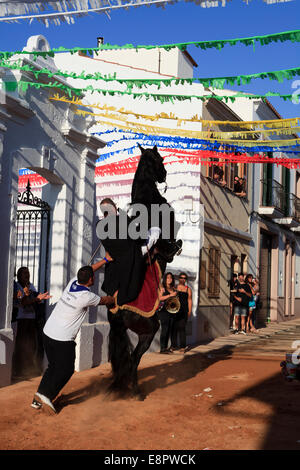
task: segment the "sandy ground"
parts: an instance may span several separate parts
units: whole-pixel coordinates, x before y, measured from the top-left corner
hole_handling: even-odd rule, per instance
[[[279,355],[258,357],[236,351],[227,356],[198,353],[193,355],[191,350],[187,355],[165,356],[153,353],[144,355],[139,370],[139,380],[146,397],[143,402],[132,399],[114,399],[105,395],[110,378],[110,365],[106,364],[93,369],[75,374],[63,390],[63,401],[57,416],[47,416],[43,411],[30,408],[30,402],[41,378],[35,378],[0,389],[0,450],[7,450],[169,450],[201,450],[206,448],[214,450],[281,449],[300,449],[300,382],[286,382],[281,375]]]

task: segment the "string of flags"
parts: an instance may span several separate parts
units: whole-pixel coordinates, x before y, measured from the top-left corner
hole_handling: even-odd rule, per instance
[[[95,13],[105,13],[109,18],[112,11],[119,9],[127,9],[131,7],[136,7],[154,5],[164,8],[167,5],[177,3],[184,0],[112,0],[108,2],[104,0],[65,0],[61,1],[49,0],[26,0],[22,2],[18,0],[9,0],[11,1],[0,0],[0,21],[5,22],[17,22],[21,20],[26,20],[30,22],[36,20],[48,26],[52,23],[56,25],[63,23],[73,24],[76,19]],[[220,6],[225,7],[230,0],[192,0],[197,5],[203,8],[215,8]],[[286,3],[293,0],[264,0],[265,3],[269,5],[276,3]],[[252,0],[244,0],[247,4]]]

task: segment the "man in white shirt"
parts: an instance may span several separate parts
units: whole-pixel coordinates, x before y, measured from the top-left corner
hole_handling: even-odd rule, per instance
[[[114,299],[110,296],[100,297],[90,291],[90,287],[94,284],[94,272],[100,268],[111,259],[107,253],[106,258],[90,266],[85,266],[79,269],[77,276],[72,279],[68,284],[45,325],[43,332],[44,346],[48,361],[48,366],[43,376],[32,403],[32,407],[38,409],[42,407],[48,414],[56,414],[56,410],[52,402],[74,373],[76,338],[89,306],[110,305],[114,304]]]

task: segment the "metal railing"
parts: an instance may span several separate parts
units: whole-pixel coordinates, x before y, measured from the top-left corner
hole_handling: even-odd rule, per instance
[[[289,210],[288,215],[293,218],[298,222],[300,223],[300,198],[299,198],[293,194],[290,194],[289,197]]]
[[[281,184],[274,180],[261,180],[262,184],[262,207],[274,207],[282,212],[285,217],[291,217],[296,220],[300,223],[300,199],[295,195],[291,193],[287,193],[284,188]]]
[[[286,214],[288,207],[288,203],[289,195],[284,191],[284,187],[279,183],[274,180],[265,179],[267,180],[261,180],[262,184],[262,206],[267,207],[274,207],[279,210]]]

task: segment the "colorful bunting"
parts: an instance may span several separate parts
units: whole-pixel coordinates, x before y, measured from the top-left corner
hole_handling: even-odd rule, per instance
[[[117,95],[122,96],[129,95],[136,99],[144,98],[148,100],[149,98],[162,103],[169,102],[190,100],[194,98],[202,101],[206,101],[213,98],[219,101],[234,102],[237,98],[260,99],[265,100],[271,97],[279,97],[285,100],[289,100],[294,102],[299,101],[300,93],[284,94],[273,92],[269,92],[263,95],[243,93],[244,92],[237,93],[233,95],[218,95],[214,94],[204,95],[190,95],[176,94],[142,93],[131,92],[119,90],[101,89],[95,88],[90,85],[84,88],[77,88],[57,82],[51,83],[30,82],[21,80],[17,82],[3,82],[7,91],[16,91],[18,88],[25,92],[29,87],[42,88],[53,88],[60,89],[67,93],[70,97],[72,94],[79,95],[88,92],[92,93],[96,92],[105,96],[108,95],[113,96]]]
[[[98,72],[92,73],[85,73],[85,71],[78,73],[58,70],[54,71],[45,67],[37,68],[32,65],[22,63],[20,59],[14,62],[9,62],[3,59],[0,63],[0,67],[17,70],[32,72],[35,78],[38,79],[40,75],[46,75],[51,78],[55,76],[60,77],[84,80],[92,80],[110,82],[115,82],[126,85],[128,90],[132,90],[133,87],[140,88],[155,85],[159,90],[162,85],[166,86],[200,83],[205,87],[210,87],[218,89],[223,89],[225,85],[243,85],[248,84],[254,79],[263,79],[267,78],[271,80],[275,80],[282,84],[284,79],[290,80],[295,77],[300,76],[300,67],[285,69],[274,71],[232,76],[186,78],[154,79],[141,79],[119,78],[115,74],[104,75]]]
[[[72,100],[68,100],[66,97],[56,94],[48,99],[52,100],[64,102],[86,108],[95,108],[106,112],[111,111],[121,114],[130,115],[152,121],[156,121],[162,119],[176,120],[180,123],[191,122],[200,122],[204,127],[208,127],[211,131],[215,126],[236,126],[258,132],[266,127],[273,129],[289,128],[293,131],[300,126],[300,118],[291,118],[271,120],[249,121],[229,121],[209,120],[201,119],[197,114],[190,119],[177,117],[174,113],[167,113],[163,112],[152,115],[142,114],[131,110],[127,110],[123,108],[117,108],[113,106],[104,104],[103,105],[97,104],[84,104],[81,99],[73,97]],[[91,114],[98,115],[87,110],[86,114]]]
[[[270,145],[266,146],[260,144],[258,141],[253,143],[257,145],[250,148],[244,145],[216,141],[212,142],[204,139],[199,139],[184,137],[174,136],[154,135],[136,132],[132,130],[128,129],[124,132],[116,127],[112,129],[99,132],[93,132],[92,135],[100,135],[103,139],[106,135],[113,134],[122,135],[121,139],[116,139],[115,141],[107,142],[107,146],[109,146],[113,143],[130,140],[137,140],[143,143],[143,145],[155,145],[166,148],[174,146],[174,148],[204,149],[216,151],[232,151],[245,153],[246,152],[281,152],[293,154],[300,152],[300,144],[286,145],[272,145],[272,141],[268,141]]]
[[[127,9],[130,7],[148,6],[154,4],[159,7],[165,7],[168,3],[172,4],[183,0],[130,0],[126,3],[122,0],[111,0],[107,2],[104,0],[65,0],[61,2],[48,0],[50,1],[41,0],[37,2],[32,0],[27,0],[23,3],[18,0],[12,0],[7,2],[1,0],[2,6],[0,3],[0,21],[7,22],[17,22],[20,20],[30,20],[31,23],[35,18],[47,26],[51,23],[59,26],[61,22],[74,23],[75,18],[82,17],[92,13],[105,13],[109,16],[110,11],[117,9]],[[228,0],[195,0],[195,3],[203,7],[217,7],[220,5],[225,6]],[[53,12],[40,13],[50,8],[51,7],[57,11]],[[35,14],[28,14],[33,11]]]
[[[296,42],[300,42],[300,29],[264,35],[247,37],[243,38],[229,39],[206,41],[194,41],[179,43],[175,43],[163,45],[140,45],[126,44],[121,46],[119,45],[112,45],[108,43],[103,44],[96,47],[85,47],[63,48],[65,47],[54,48],[49,51],[28,51],[24,50],[20,51],[0,51],[0,57],[8,58],[16,54],[26,54],[46,57],[49,56],[53,57],[55,53],[62,52],[69,52],[72,54],[80,52],[92,55],[103,50],[126,49],[148,49],[161,48],[167,50],[167,51],[173,48],[178,48],[184,52],[188,46],[195,46],[203,50],[211,49],[214,48],[220,50],[226,45],[233,45],[242,44],[246,46],[255,46],[255,43],[259,43],[262,46],[278,42],[282,43],[287,41]],[[6,19],[0,18],[1,21]]]
[[[242,164],[257,163],[269,163],[295,169],[300,166],[300,158],[296,159],[282,158],[270,158],[264,155],[255,154],[250,156],[246,154],[226,153],[218,154],[215,152],[204,150],[188,152],[177,149],[165,149],[164,152],[170,152],[165,158],[165,165],[171,165],[177,163],[182,163],[196,165],[205,165],[210,166],[214,165],[221,166],[227,165],[228,163],[235,164],[244,163]],[[140,156],[136,156],[125,159],[119,162],[115,162],[106,164],[102,164],[96,167],[96,177],[104,177],[108,175],[120,175],[134,173],[136,170]],[[170,160],[173,156],[174,160]]]

